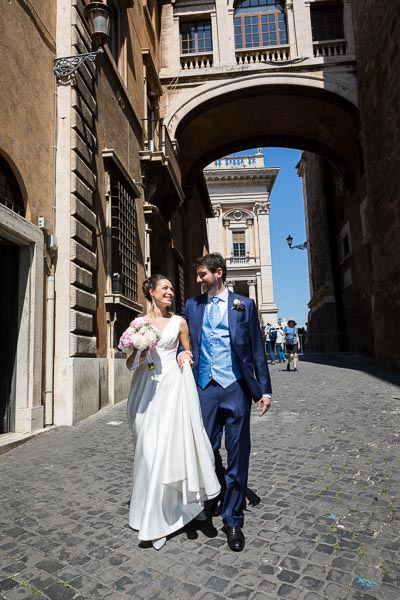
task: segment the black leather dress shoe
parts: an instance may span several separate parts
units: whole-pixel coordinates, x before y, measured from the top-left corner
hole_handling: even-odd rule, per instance
[[[237,552],[242,551],[245,545],[245,537],[242,530],[239,526],[230,526],[232,527],[225,526],[225,530],[227,537],[227,542],[228,546],[232,551]]]

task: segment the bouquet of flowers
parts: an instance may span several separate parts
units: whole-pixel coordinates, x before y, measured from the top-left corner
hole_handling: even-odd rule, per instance
[[[134,320],[128,328],[123,333],[119,341],[118,347],[122,352],[130,354],[136,350],[137,352],[132,368],[134,368],[139,362],[140,354],[144,351],[146,351],[146,358],[149,371],[150,370],[154,369],[155,365],[150,354],[149,350],[157,345],[157,343],[161,337],[160,331],[152,325],[150,321],[142,317]]]

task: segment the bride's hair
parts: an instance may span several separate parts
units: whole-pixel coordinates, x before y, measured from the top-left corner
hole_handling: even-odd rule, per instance
[[[142,290],[146,298],[150,301],[152,299],[150,294],[150,290],[154,290],[157,286],[158,282],[161,280],[166,280],[170,281],[170,278],[168,276],[161,274],[153,274],[143,282],[142,286]]]

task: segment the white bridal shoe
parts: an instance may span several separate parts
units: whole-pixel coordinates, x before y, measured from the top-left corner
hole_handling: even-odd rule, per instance
[[[166,537],[164,537],[154,540],[152,540],[152,545],[154,548],[154,549],[158,551],[159,550],[165,545],[166,541]]]

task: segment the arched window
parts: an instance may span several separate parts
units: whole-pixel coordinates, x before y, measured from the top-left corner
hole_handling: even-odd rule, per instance
[[[234,17],[235,37],[235,46],[237,49],[287,45],[287,37],[286,24],[283,0],[238,0],[235,5]]]
[[[8,162],[0,155],[0,203],[17,213],[25,217],[25,208],[21,191],[16,178]]]

